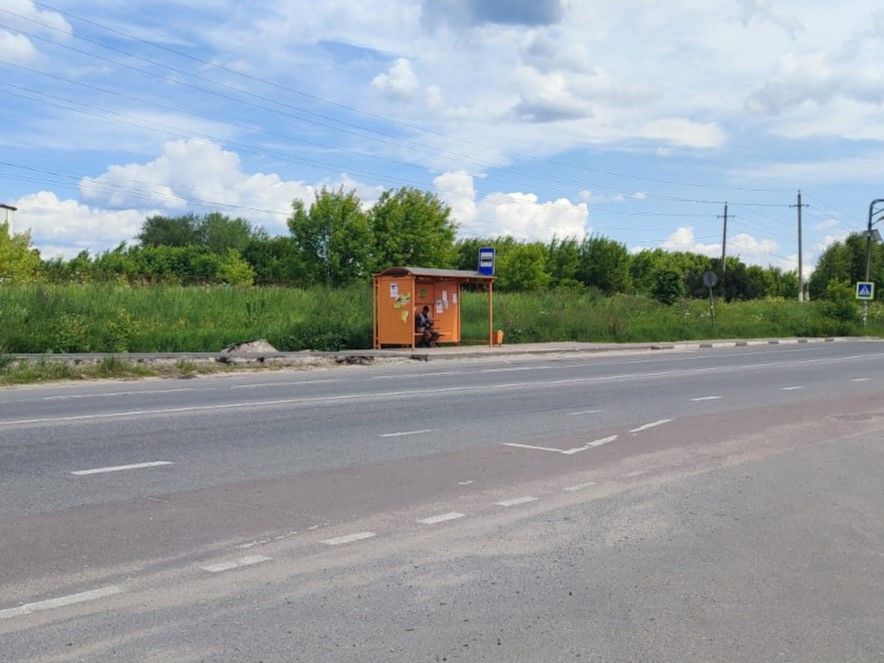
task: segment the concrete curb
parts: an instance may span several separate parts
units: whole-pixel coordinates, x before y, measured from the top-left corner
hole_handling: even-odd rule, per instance
[[[409,359],[423,361],[450,359],[494,358],[536,355],[681,350],[841,342],[846,341],[878,341],[878,337],[827,337],[823,338],[792,338],[650,343],[597,344],[563,343],[508,345],[491,348],[480,346],[473,348],[436,348],[417,352],[409,349],[395,350],[356,350],[335,352],[303,351],[233,355],[223,361],[218,353],[197,352],[191,353],[111,353],[7,354],[13,361],[61,361],[75,364],[96,363],[109,358],[135,363],[171,363],[184,361],[301,366],[340,364],[371,364],[377,359]]]

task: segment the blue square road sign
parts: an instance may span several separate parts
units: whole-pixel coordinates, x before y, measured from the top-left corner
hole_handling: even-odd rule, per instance
[[[874,282],[856,282],[856,289],[855,298],[859,300],[874,300],[875,288]]]

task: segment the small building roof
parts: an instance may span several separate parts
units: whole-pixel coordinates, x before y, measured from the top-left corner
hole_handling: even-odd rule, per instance
[[[441,279],[447,279],[465,281],[480,281],[485,282],[494,280],[494,276],[490,276],[482,274],[477,271],[428,268],[416,267],[390,267],[375,275],[378,276],[410,276]]]

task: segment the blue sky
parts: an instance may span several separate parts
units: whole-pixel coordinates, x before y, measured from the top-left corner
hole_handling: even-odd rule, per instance
[[[795,199],[798,188],[804,192],[805,265],[810,265],[827,244],[863,226],[869,200],[884,196],[884,12],[873,2],[828,3],[767,0],[596,0],[387,0],[383,3],[201,0],[125,2],[3,0],[0,9],[0,200],[20,207],[14,225],[31,228],[34,243],[48,256],[102,250],[134,237],[145,215],[218,209],[283,233],[293,197],[309,201],[320,186],[354,188],[368,206],[384,188],[410,185],[432,190],[451,205],[462,236],[508,234],[531,240],[596,232],[625,242],[631,249],[658,246],[720,254],[722,203],[730,202],[728,251],[749,262],[795,268],[797,249]]]

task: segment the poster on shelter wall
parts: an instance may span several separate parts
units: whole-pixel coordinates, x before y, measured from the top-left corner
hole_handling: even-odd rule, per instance
[[[452,303],[455,305],[459,304],[458,303],[458,296],[457,292],[453,292],[455,293],[452,293]]]
[[[390,295],[391,299],[397,299],[399,296],[399,289],[398,282],[391,282],[389,287]]]
[[[443,289],[442,294],[442,300],[444,308],[447,308],[449,304],[448,301],[448,291]]]
[[[435,311],[437,315],[441,315],[443,312],[443,302],[441,299],[436,301],[435,307]]]

